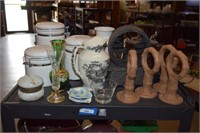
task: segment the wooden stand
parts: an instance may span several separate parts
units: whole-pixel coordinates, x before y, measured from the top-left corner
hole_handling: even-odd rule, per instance
[[[137,55],[135,50],[130,50],[128,55],[127,70],[127,74],[124,87],[126,87],[123,90],[118,92],[117,95],[117,99],[121,102],[127,104],[132,104],[136,103],[140,100],[140,96],[136,93],[134,91],[134,79],[136,74],[137,64]]]
[[[171,52],[169,53],[174,52],[178,51],[171,45],[166,45],[162,46],[162,47],[159,52],[161,64],[161,71],[160,80],[159,82],[154,84],[153,86],[154,90],[155,88],[159,93],[164,94],[166,91],[168,80],[168,75],[166,69],[165,60],[164,56],[167,51]]]
[[[183,98],[179,95],[177,94],[178,86],[178,80],[179,80],[186,75],[189,69],[189,67],[188,58],[180,51],[178,51],[174,53],[170,53],[170,54],[167,58],[167,64],[166,64],[168,75],[169,73],[169,81],[167,86],[167,90],[165,94],[159,94],[159,99],[164,102],[170,104],[174,105],[178,105],[182,103],[183,102]],[[182,65],[182,69],[180,73],[178,74],[177,74],[173,71],[173,67],[172,65],[174,58],[174,57],[178,57],[181,61]]]
[[[136,89],[136,92],[138,92],[142,98],[152,99],[153,98],[157,96],[157,91],[152,88],[153,75],[157,72],[159,71],[160,65],[159,53],[154,49],[156,48],[150,47],[145,49],[142,55],[142,65],[145,73],[143,82],[143,86]],[[150,52],[153,56],[154,60],[154,65],[153,69],[150,69],[147,62],[147,56]]]

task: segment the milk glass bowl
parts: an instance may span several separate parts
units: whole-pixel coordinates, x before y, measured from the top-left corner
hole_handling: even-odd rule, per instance
[[[91,87],[96,101],[97,102],[101,104],[106,104],[111,102],[112,100],[113,95],[117,86],[117,82],[113,80],[109,79],[102,79],[102,82],[100,83],[91,83]]]

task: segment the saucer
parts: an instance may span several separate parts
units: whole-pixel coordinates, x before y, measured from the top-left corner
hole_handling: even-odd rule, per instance
[[[83,87],[73,87],[75,88],[71,88],[68,92],[69,96],[71,97],[79,100],[84,99],[88,99],[92,97],[92,93],[87,89]]]
[[[69,96],[69,99],[74,102],[79,103],[90,103],[92,99],[91,97],[89,98],[85,98],[79,99]]]

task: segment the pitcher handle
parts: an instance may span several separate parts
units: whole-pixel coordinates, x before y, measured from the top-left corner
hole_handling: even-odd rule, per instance
[[[79,78],[82,78],[81,71],[80,73],[78,66],[77,68],[76,65],[76,61],[78,63],[78,61],[77,61],[79,54],[78,56],[78,52],[80,49],[84,49],[84,47],[82,46],[78,46],[74,47],[74,48],[72,52],[72,67],[75,73],[79,76],[81,77]],[[78,64],[77,64],[77,66],[80,65]]]

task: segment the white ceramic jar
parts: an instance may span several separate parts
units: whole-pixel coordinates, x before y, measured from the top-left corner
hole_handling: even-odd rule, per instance
[[[107,26],[99,26],[94,28],[96,32],[96,36],[98,36],[102,37],[108,41],[110,37],[112,34],[112,33],[115,29],[115,28]]]
[[[77,47],[73,50],[72,61],[73,66],[76,72],[81,78],[81,79],[86,87],[90,88],[91,83],[97,83],[102,81],[107,75],[110,59],[109,55],[105,51],[105,45],[106,41],[102,37],[96,36],[91,39],[83,42],[83,46],[79,46]],[[79,53],[81,54],[77,54],[79,50],[79,49],[84,49]],[[76,63],[78,64],[78,68],[74,67],[76,64]]]
[[[63,23],[57,22],[40,22],[36,24],[36,28],[35,41],[36,45],[51,45],[51,42],[49,41],[56,39],[63,39],[64,41],[65,37],[65,25]]]
[[[25,101],[35,101],[41,98],[44,94],[43,81],[41,77],[37,75],[26,75],[22,77],[18,80],[19,91],[18,89],[18,94],[19,98]]]
[[[108,42],[110,38],[110,37],[115,29],[115,28],[107,26],[99,26],[94,28],[96,32],[96,36],[99,36],[105,39],[106,41],[106,46],[105,50],[108,54]]]
[[[81,46],[83,41],[87,41],[87,40],[91,39],[91,37],[87,35],[73,35],[69,37],[68,37],[65,39],[66,43],[65,52],[65,58],[64,65],[66,70],[68,70],[69,74],[69,79],[72,80],[78,80],[80,79],[78,75],[77,75],[72,67],[72,61],[71,63],[72,57],[72,53],[73,49],[77,46]],[[75,67],[77,68],[78,66],[76,65]]]
[[[24,57],[25,73],[28,75],[34,74],[39,76],[42,77],[42,78],[44,82],[44,86],[51,86],[50,77],[49,79],[49,74],[52,69],[50,60],[47,54],[46,49],[46,48],[51,46],[46,45],[37,45],[32,47],[27,48],[24,52]]]

